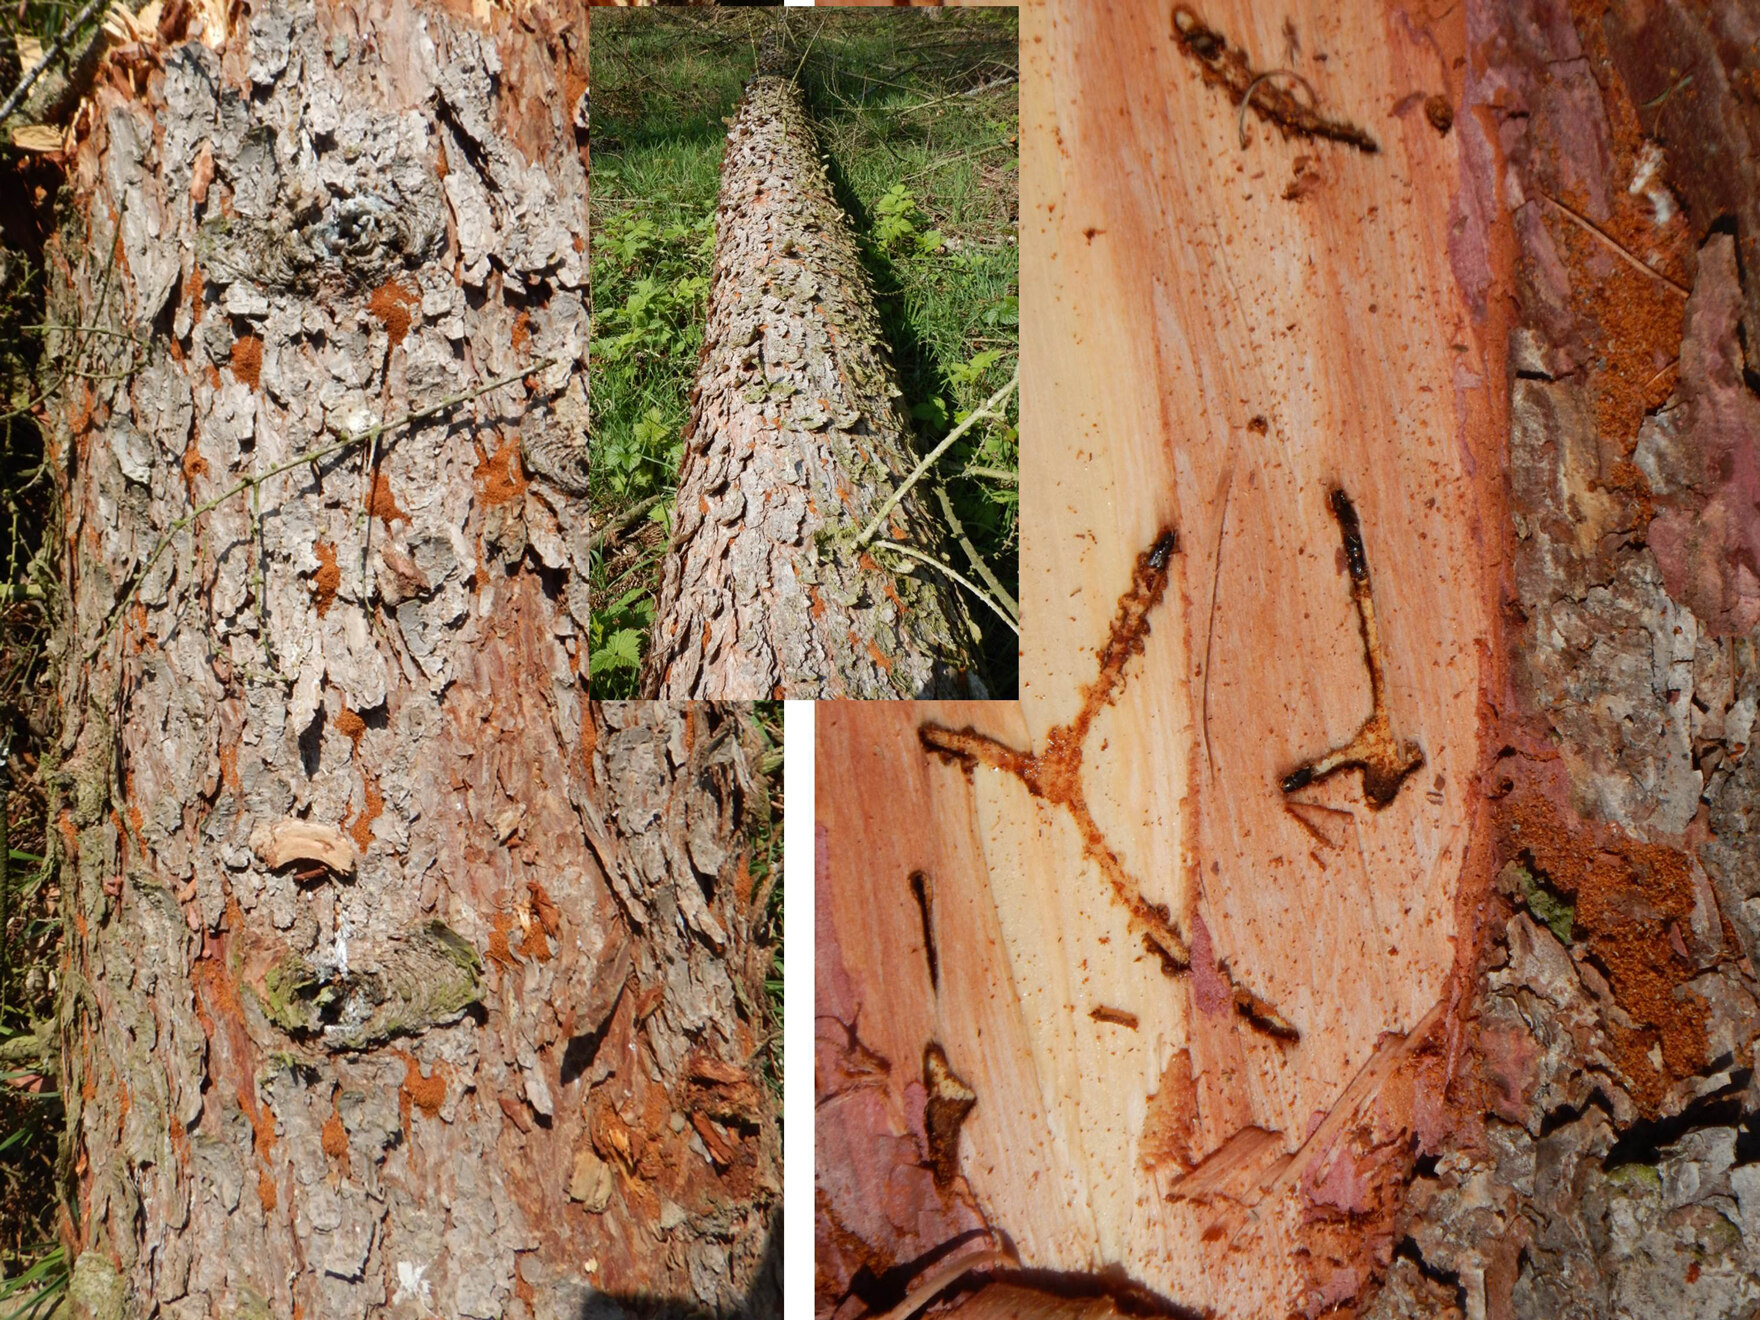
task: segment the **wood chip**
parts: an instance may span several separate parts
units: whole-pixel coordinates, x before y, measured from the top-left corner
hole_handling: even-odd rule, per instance
[[[253,830],[250,841],[253,852],[273,871],[296,861],[317,861],[338,875],[354,875],[356,868],[356,850],[352,841],[339,828],[306,820],[287,818],[272,824],[260,824]]]
[[[47,153],[60,152],[63,144],[63,133],[61,129],[48,125],[28,125],[12,130],[12,142],[14,147],[21,150]]]

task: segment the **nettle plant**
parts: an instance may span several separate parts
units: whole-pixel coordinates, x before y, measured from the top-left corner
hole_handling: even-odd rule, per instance
[[[923,218],[916,199],[903,183],[892,185],[874,202],[874,241],[883,248],[912,248],[923,254],[938,253],[944,247],[945,237],[939,229],[920,230],[916,221]]]

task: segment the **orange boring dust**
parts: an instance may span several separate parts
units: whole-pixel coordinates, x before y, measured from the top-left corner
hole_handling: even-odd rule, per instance
[[[345,706],[338,715],[336,721],[337,729],[351,740],[357,754],[360,742],[366,730],[366,723],[361,715]]]
[[[406,1073],[399,1090],[400,1115],[405,1141],[410,1138],[412,1109],[420,1111],[431,1119],[437,1114],[446,1096],[446,1085],[438,1063],[430,1075],[424,1076],[414,1055],[406,1050],[391,1051],[405,1063]]]
[[[388,480],[383,472],[375,470],[366,503],[367,512],[370,516],[379,518],[388,531],[397,519],[408,520],[408,515],[398,506]]]
[[[336,546],[329,542],[320,539],[313,546],[314,553],[319,562],[319,567],[312,576],[313,602],[319,617],[323,617],[334,600],[341,583],[341,572],[337,558]]]
[[[490,507],[508,503],[523,496],[528,484],[519,459],[519,448],[517,441],[504,441],[494,454],[481,457],[474,474],[481,492],[483,506]]]
[[[1138,556],[1129,587],[1120,599],[1105,643],[1097,650],[1098,676],[1083,688],[1083,704],[1073,720],[1048,731],[1043,752],[1019,752],[969,728],[956,731],[929,724],[919,728],[919,739],[927,749],[970,770],[978,763],[1013,774],[1034,797],[1067,810],[1082,840],[1083,856],[1097,865],[1135,926],[1144,932],[1145,947],[1159,958],[1167,975],[1190,969],[1190,939],[1165,904],[1150,904],[1107,841],[1085,801],[1082,778],[1083,750],[1094,719],[1122,692],[1128,661],[1142,652],[1150,629],[1149,616],[1165,594],[1171,557],[1180,550],[1176,532],[1164,528],[1151,548]],[[1237,983],[1224,962],[1216,967],[1231,989],[1236,1010],[1258,1029],[1283,1040],[1299,1040],[1299,1032],[1259,996]]]
[[[383,799],[375,778],[363,767],[363,787],[364,793],[362,809],[348,829],[363,857],[366,853],[372,841],[372,823],[383,811]]]
[[[230,350],[230,364],[235,378],[254,391],[259,390],[263,351],[263,342],[260,338],[246,335],[235,339]]]
[[[374,289],[369,298],[369,311],[386,328],[391,346],[395,349],[408,334],[413,320],[410,308],[419,305],[420,299],[393,279]]]

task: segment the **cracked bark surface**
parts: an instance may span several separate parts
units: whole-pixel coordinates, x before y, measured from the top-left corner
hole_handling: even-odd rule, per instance
[[[1453,1127],[1409,1185],[1386,1287],[1365,1314],[1375,1317],[1718,1317],[1750,1314],[1760,1302],[1760,1170],[1754,1138],[1760,997],[1760,760],[1753,748],[1760,635],[1760,403],[1744,370],[1758,290],[1751,253],[1760,198],[1747,141],[1760,121],[1753,13],[1741,5],[1570,6],[1541,2],[1468,6],[1476,54],[1461,126],[1476,137],[1478,205],[1508,214],[1516,310],[1510,327],[1509,570],[1504,589],[1510,681],[1492,730],[1503,749],[1485,776],[1501,871],[1479,919],[1484,933],[1464,1013],[1463,1060],[1448,1091]],[[1645,263],[1692,290],[1686,300],[1560,214],[1547,198],[1564,202]],[[1490,276],[1500,258],[1465,246],[1456,261],[1467,280]]]
[[[68,958],[61,1026],[68,1125],[63,1163],[76,1316],[610,1316],[657,1303],[715,1315],[775,1314],[779,1284],[770,1225],[780,1186],[777,1124],[752,1069],[762,977],[744,855],[748,814],[764,796],[739,711],[590,704],[585,688],[587,517],[568,481],[527,472],[521,450],[572,454],[586,345],[584,159],[569,118],[585,82],[585,24],[560,9],[484,10],[476,23],[406,0],[264,6],[216,49],[195,38],[169,46],[141,96],[105,83],[71,169],[72,218],[50,252],[53,319],[114,332],[69,345],[89,372],[49,417],[66,518],[59,825]],[[293,469],[207,512],[143,575],[166,528],[240,481],[352,431],[506,375],[513,383],[380,439],[375,472],[359,452]]]
[[[898,402],[900,394],[854,237],[833,196],[798,87],[788,78],[765,72],[752,80],[727,137],[702,361],[695,383],[671,537],[643,679],[644,695],[668,699],[877,698],[977,695],[975,626],[952,584],[935,570],[878,549],[855,551],[853,541],[917,461]],[[892,511],[880,534],[950,563],[941,525],[922,501],[920,484]]]

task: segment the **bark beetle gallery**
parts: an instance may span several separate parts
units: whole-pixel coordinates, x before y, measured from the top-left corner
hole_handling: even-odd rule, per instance
[[[585,317],[585,19],[568,5],[452,7],[400,0],[166,7],[106,63],[61,134],[66,204],[45,254],[53,350],[74,370],[41,412],[61,509],[60,740],[46,751],[66,934],[60,1015],[66,1131],[60,1166],[69,1309],[76,1317],[777,1315],[781,1138],[766,1058],[767,894],[758,850],[771,827],[769,716],[749,706],[593,703],[586,690]]]
[[[1760,1305],[1760,758],[1753,749],[1760,671],[1760,37],[1751,5],[1484,0],[1396,12],[1369,4],[1043,2],[1022,7],[1024,283],[1028,300],[1022,702],[821,707],[816,762],[816,1314],[846,1320],[942,1313],[1344,1318],[1748,1316]]]

